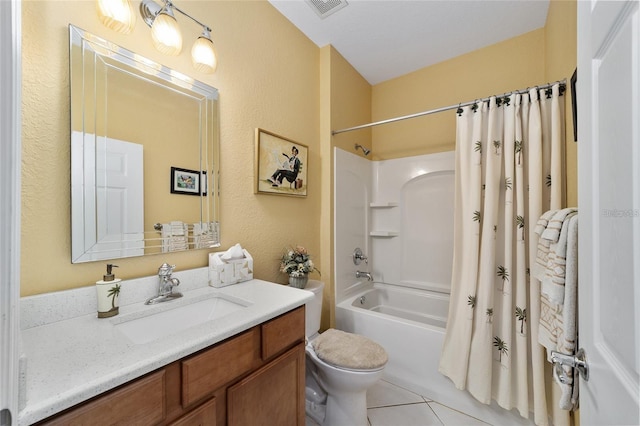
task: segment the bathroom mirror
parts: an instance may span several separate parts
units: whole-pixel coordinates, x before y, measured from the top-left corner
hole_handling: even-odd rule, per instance
[[[218,90],[147,59],[70,24],[71,190],[72,263],[86,262],[219,246],[218,197],[219,144],[218,127]]]

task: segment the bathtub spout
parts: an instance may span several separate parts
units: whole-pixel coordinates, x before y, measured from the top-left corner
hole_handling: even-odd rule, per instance
[[[362,278],[366,277],[368,281],[373,281],[373,278],[371,273],[363,271],[356,271],[356,278]]]

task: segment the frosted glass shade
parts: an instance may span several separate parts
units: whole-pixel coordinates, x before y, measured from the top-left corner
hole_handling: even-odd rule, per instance
[[[151,28],[151,32],[153,43],[157,50],[164,54],[175,56],[179,55],[182,49],[182,36],[175,18],[163,12],[156,17]]]
[[[211,40],[201,35],[194,44],[191,51],[193,67],[198,71],[205,73],[215,73],[217,66],[217,60],[213,44]]]
[[[97,0],[96,5],[99,18],[103,25],[104,25],[108,28],[124,34],[130,33],[135,25],[136,20],[136,16],[133,11],[132,6],[129,0]]]

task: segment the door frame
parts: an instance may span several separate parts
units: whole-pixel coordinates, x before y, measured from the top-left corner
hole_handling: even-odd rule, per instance
[[[3,106],[0,110],[0,157],[0,269],[0,347],[0,425],[17,424],[19,408],[19,341],[20,261],[21,159],[21,0],[0,1],[0,95]]]

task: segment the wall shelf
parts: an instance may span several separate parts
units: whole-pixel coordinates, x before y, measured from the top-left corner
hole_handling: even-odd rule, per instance
[[[396,231],[381,231],[377,230],[379,231],[372,231],[368,234],[372,237],[378,237],[389,238],[398,236],[400,234]]]
[[[371,203],[370,204],[370,208],[388,208],[397,207],[399,203],[395,202],[373,202]]]

